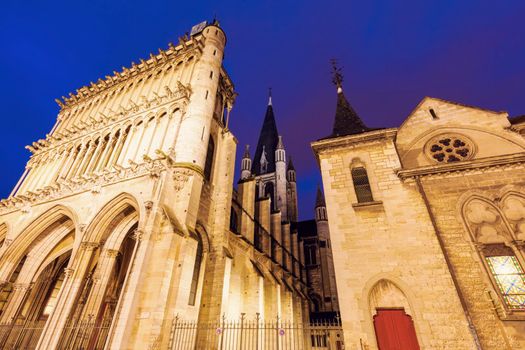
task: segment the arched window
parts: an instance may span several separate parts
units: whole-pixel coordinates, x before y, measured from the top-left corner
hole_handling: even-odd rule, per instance
[[[490,244],[483,247],[483,254],[492,276],[507,307],[511,309],[525,309],[525,274],[512,249],[502,244]]]
[[[351,170],[352,179],[355,191],[358,202],[359,203],[374,202],[373,198],[366,169],[363,167],[356,167]]]
[[[195,260],[190,291],[188,304],[194,306],[196,301],[197,290],[200,272],[202,262],[203,254],[203,243],[199,235],[197,238],[197,247]]]
[[[210,134],[210,136],[207,149],[206,159],[205,163],[204,172],[205,180],[210,181],[211,177],[213,164],[215,148],[215,144],[212,136]]]
[[[238,230],[238,216],[232,205],[231,209],[230,218],[230,231],[234,233],[239,233]]]
[[[272,182],[268,182],[265,184],[264,191],[265,196],[270,198],[271,202],[271,208],[276,208],[274,188],[274,184]]]
[[[304,246],[305,254],[305,264],[306,266],[317,265],[317,248],[316,244],[309,244]]]
[[[468,201],[465,205],[463,213],[465,221],[469,229],[471,237],[477,247],[481,259],[484,264],[495,289],[498,293],[506,309],[513,310],[525,311],[525,273],[518,256],[521,252],[510,247],[505,242],[516,240],[513,232],[508,229],[504,222],[504,215],[510,222],[514,216],[514,212],[508,212],[509,206],[509,196],[502,196],[503,200],[499,203],[503,209],[499,208],[498,204],[487,198],[478,197]]]

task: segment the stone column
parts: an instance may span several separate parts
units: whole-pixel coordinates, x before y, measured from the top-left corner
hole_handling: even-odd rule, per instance
[[[92,278],[93,282],[88,299],[85,304],[83,312],[83,317],[90,317],[94,318],[97,317],[110,280],[113,276],[112,272],[115,265],[115,260],[119,253],[119,250],[109,249],[104,249],[98,259],[97,268]]]
[[[98,242],[82,242],[77,252],[70,263],[70,268],[65,269],[65,279],[61,289],[57,297],[56,307],[47,322],[44,328],[36,349],[41,350],[53,349],[57,348],[59,342],[64,330],[67,321],[75,307],[78,300],[79,293],[81,293],[84,281],[88,274],[88,269],[95,253],[99,246]]]
[[[33,284],[27,283],[15,283],[13,286],[13,291],[12,291],[6,308],[2,316],[2,322],[7,322],[14,321],[23,306],[24,301],[26,300],[29,294]]]

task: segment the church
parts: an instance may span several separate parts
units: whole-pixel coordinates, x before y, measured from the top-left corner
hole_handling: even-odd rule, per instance
[[[321,171],[327,212],[346,349],[370,350],[375,349],[525,349],[525,116],[511,118],[505,111],[496,111],[426,96],[398,128],[374,128],[366,125],[344,95],[340,70],[334,67],[334,82],[337,87],[337,104],[332,134],[311,143]]]
[[[222,64],[227,37],[217,21],[197,25],[176,44],[89,84],[58,100],[60,110],[54,127],[45,137],[27,146],[32,155],[20,180],[8,198],[0,200],[0,348],[7,349],[229,349],[263,348],[277,343],[282,348],[303,342],[303,321],[308,318],[308,301],[302,250],[296,230],[291,230],[291,223],[297,220],[297,201],[294,169],[291,162],[287,163],[282,139],[277,134],[270,100],[254,163],[250,165],[249,154],[242,161],[242,177],[234,190],[237,140],[228,127],[236,95],[232,81]]]

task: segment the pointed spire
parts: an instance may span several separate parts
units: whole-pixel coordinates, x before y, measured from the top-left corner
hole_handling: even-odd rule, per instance
[[[251,177],[251,174],[252,162],[250,157],[249,146],[250,145],[246,145],[243,157],[241,161],[241,180]]]
[[[319,185],[318,185],[317,189],[316,200],[315,208],[321,207],[325,207],[326,206],[324,196]]]
[[[289,158],[289,161],[287,166],[287,170],[290,171],[295,171],[295,169],[292,161],[292,157],[291,156],[287,157]]]
[[[254,161],[252,164],[252,173],[256,175],[262,174],[259,159],[260,161],[264,147],[266,152],[267,168],[264,173],[270,173],[275,171],[275,152],[278,142],[278,133],[274,114],[272,105],[270,103],[267,107],[263,124],[260,133],[254,157]]]
[[[251,159],[250,156],[249,146],[248,143],[245,147],[245,152],[244,150],[243,158],[247,159]]]
[[[282,140],[282,136],[280,134],[278,137],[278,143],[276,147],[276,149],[284,149],[284,145]]]
[[[337,63],[335,59],[331,60],[333,77],[332,81],[337,88],[337,103],[335,119],[332,132],[331,137],[335,137],[361,133],[370,130],[364,123],[356,112],[349,103],[344,95],[342,87],[343,77],[341,72],[341,68],[337,67]]]

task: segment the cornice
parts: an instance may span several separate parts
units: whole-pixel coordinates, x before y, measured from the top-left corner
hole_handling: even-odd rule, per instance
[[[114,168],[103,172],[74,178],[61,181],[45,187],[34,192],[29,192],[0,200],[0,215],[20,210],[22,211],[31,206],[75,195],[89,191],[96,195],[104,187],[143,176],[159,177],[161,172],[174,167],[167,158],[158,158],[156,159],[150,159],[140,164],[135,164],[126,168],[122,167]]]
[[[47,151],[53,147],[58,147],[86,136],[127,121],[135,117],[137,113],[143,113],[173,103],[180,103],[184,107],[188,104],[192,93],[191,86],[178,82],[176,91],[172,91],[168,86],[164,87],[165,94],[157,96],[151,100],[143,99],[140,104],[135,104],[128,108],[121,107],[119,111],[113,114],[107,116],[102,114],[99,120],[92,119],[91,124],[86,124],[82,127],[67,133],[55,133],[51,135],[48,134],[45,140],[41,139],[25,147],[36,155]]]
[[[171,61],[190,51],[202,53],[205,39],[202,35],[198,35],[188,40],[184,38],[179,38],[179,43],[176,47],[172,42],[168,43],[168,49],[165,50],[159,49],[157,54],[150,53],[148,60],[141,59],[139,64],[132,62],[130,68],[123,67],[120,72],[114,71],[112,76],[106,75],[104,80],[98,79],[97,83],[91,82],[89,86],[84,86],[76,90],[76,93],[69,93],[69,97],[62,96],[61,99],[54,99],[62,110],[70,108],[96,95],[120,84],[134,77],[154,69]]]
[[[397,133],[398,128],[391,128],[385,129],[371,131],[358,134],[339,137],[322,139],[312,142],[311,146],[314,152],[317,156],[324,151],[349,147],[354,147],[358,145],[384,140],[393,140]]]
[[[491,168],[501,168],[503,169],[521,167],[525,162],[525,152],[522,152],[508,155],[497,156],[454,163],[426,166],[413,169],[399,169],[395,171],[399,178],[405,180],[410,178],[434,176],[438,175],[443,176],[460,173],[466,173]]]

